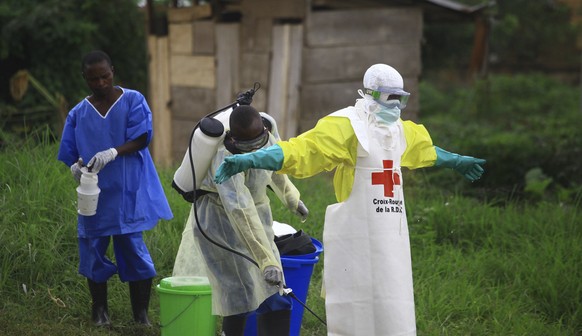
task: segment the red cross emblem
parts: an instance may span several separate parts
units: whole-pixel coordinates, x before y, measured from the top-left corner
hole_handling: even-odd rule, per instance
[[[397,172],[393,171],[393,160],[383,160],[383,165],[384,171],[380,172],[372,172],[372,185],[384,185],[384,196],[389,197],[394,197],[393,189],[393,185],[401,185],[400,178]]]

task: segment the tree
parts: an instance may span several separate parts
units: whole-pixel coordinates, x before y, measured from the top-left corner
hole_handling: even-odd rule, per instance
[[[492,54],[494,57],[492,65],[502,70],[509,68],[513,71],[571,71],[576,69],[579,64],[579,58],[576,49],[576,29],[570,22],[571,9],[563,4],[559,4],[553,1],[541,0],[513,0],[511,1],[500,1],[497,6],[497,12],[494,18],[493,33],[491,41]]]
[[[489,38],[489,69],[494,72],[518,73],[523,72],[544,72],[558,75],[571,83],[575,82],[580,64],[580,55],[576,48],[577,30],[570,19],[572,9],[565,5],[554,0],[513,0],[509,1],[499,1],[485,13],[491,20],[491,28]],[[423,71],[427,73],[443,70],[465,73],[469,65],[470,53],[473,42],[474,23],[470,21],[465,23],[451,22],[428,22],[424,29],[425,42],[423,46]],[[462,0],[467,4],[474,5],[478,3],[471,0]]]
[[[26,69],[47,87],[49,91],[62,93],[66,100],[74,104],[88,93],[80,73],[82,55],[91,50],[101,49],[109,53],[113,60],[116,71],[117,80],[124,85],[145,92],[147,85],[147,59],[144,18],[135,0],[3,0],[0,7],[0,101],[9,102],[10,98],[8,92],[8,79],[19,70]],[[22,103],[33,104],[39,102],[30,100]]]

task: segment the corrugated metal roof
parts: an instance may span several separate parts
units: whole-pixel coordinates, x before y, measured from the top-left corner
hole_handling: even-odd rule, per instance
[[[484,2],[478,5],[471,6],[456,2],[457,1],[445,0],[423,0],[426,2],[438,6],[451,10],[464,13],[471,14],[489,6],[489,1]]]

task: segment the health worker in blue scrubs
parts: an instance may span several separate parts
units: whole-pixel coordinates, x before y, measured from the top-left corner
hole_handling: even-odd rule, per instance
[[[100,191],[96,213],[92,216],[78,215],[79,273],[86,277],[92,298],[92,319],[97,326],[111,325],[107,305],[107,281],[117,273],[121,281],[129,283],[130,296],[134,320],[140,324],[151,325],[147,315],[153,278],[156,274],[153,261],[143,239],[143,231],[153,229],[161,219],[169,221],[173,216],[147,146],[151,141],[153,132],[151,111],[144,97],[140,92],[114,85],[114,69],[110,57],[102,51],[91,51],[82,58],[82,75],[92,93],[70,110],[66,119],[57,159],[67,165],[78,182],[82,176],[82,168],[97,173]],[[116,264],[109,259],[106,252],[112,240]]]

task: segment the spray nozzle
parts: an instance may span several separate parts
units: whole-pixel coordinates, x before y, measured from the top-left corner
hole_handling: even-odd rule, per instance
[[[249,105],[252,103],[252,99],[256,91],[258,91],[260,87],[260,83],[256,82],[255,81],[253,88],[250,89],[238,95],[236,101],[239,105]]]

